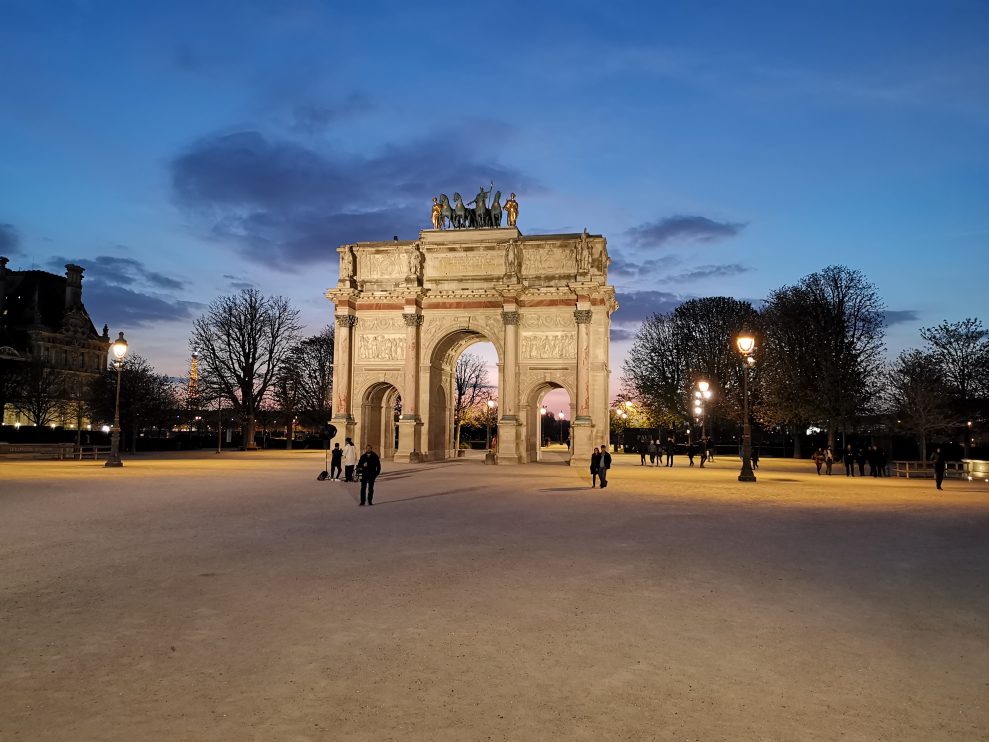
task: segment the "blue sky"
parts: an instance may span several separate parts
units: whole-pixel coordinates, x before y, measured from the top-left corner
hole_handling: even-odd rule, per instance
[[[331,306],[321,295],[336,279],[335,246],[345,241],[409,238],[428,225],[431,196],[441,191],[469,193],[481,181],[519,194],[523,233],[589,230],[607,236],[620,303],[612,363],[617,380],[628,336],[643,316],[694,296],[725,295],[759,301],[772,290],[835,262],[861,270],[877,285],[890,311],[889,352],[918,344],[918,327],[987,313],[985,282],[989,262],[989,4],[984,2],[550,3],[447,4],[294,2],[57,2],[0,0],[0,250],[17,270],[33,266],[59,271],[68,258],[87,266],[83,295],[95,322],[126,331],[133,348],[172,376],[185,373],[190,323],[213,297],[250,285],[291,298],[313,330],[330,320]]]

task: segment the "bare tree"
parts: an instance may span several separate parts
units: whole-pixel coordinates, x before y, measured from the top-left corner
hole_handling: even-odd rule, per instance
[[[920,335],[930,346],[932,355],[945,382],[946,390],[952,400],[962,426],[971,419],[977,398],[989,396],[989,331],[985,330],[978,319],[969,318],[959,322],[950,323],[946,321],[935,327],[921,328]],[[966,430],[964,437],[965,457],[969,458],[970,440]]]
[[[203,396],[215,398],[217,393],[231,404],[242,420],[245,449],[252,450],[257,448],[254,438],[255,418],[286,356],[298,340],[300,330],[299,313],[283,297],[267,297],[250,287],[237,295],[219,298],[213,301],[206,313],[195,321],[189,346],[198,354],[202,377],[200,387],[210,384],[217,387]]]
[[[13,393],[11,400],[13,408],[28,419],[34,426],[41,427],[54,423],[60,413],[65,400],[66,381],[65,374],[49,367],[38,359],[33,359],[22,366],[19,376],[19,382]]]
[[[334,342],[335,335],[333,326],[326,326],[317,334],[303,339],[294,353],[294,360],[300,370],[300,379],[299,383],[300,397],[299,406],[311,419],[311,423],[323,425],[327,424],[331,415]]]
[[[882,379],[884,340],[884,307],[876,289],[860,272],[841,266],[830,266],[800,279],[796,286],[780,288],[769,297],[766,308],[767,360],[772,381],[766,385],[778,409],[792,408],[794,422],[814,422],[827,429],[829,445],[833,447],[836,429],[867,409],[877,395],[877,384]]]
[[[168,376],[158,373],[148,361],[139,355],[130,354],[121,368],[120,377],[121,388],[120,401],[121,441],[130,441],[130,450],[134,452],[140,429],[154,427],[169,427],[174,421],[173,415],[179,404],[179,397],[175,386]],[[102,376],[94,380],[89,389],[88,405],[93,416],[106,421],[113,421],[116,398],[117,371],[109,366]]]
[[[927,461],[927,442],[931,434],[945,431],[957,423],[957,417],[951,413],[948,391],[938,359],[933,354],[911,349],[901,354],[889,372],[888,392],[891,412],[896,418],[898,425],[916,436],[919,444],[921,460]]]
[[[459,450],[462,425],[468,412],[472,410],[482,401],[487,401],[488,383],[487,367],[484,359],[474,354],[465,352],[458,359],[455,369],[455,392],[456,396],[454,408],[455,427],[454,442],[454,448]]]

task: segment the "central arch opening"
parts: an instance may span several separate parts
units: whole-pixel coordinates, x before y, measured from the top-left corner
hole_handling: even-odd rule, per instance
[[[551,381],[547,381],[534,388],[528,399],[528,423],[534,434],[529,436],[529,459],[533,461],[569,464],[572,454],[571,422],[574,414],[574,408],[569,392],[560,384]]]
[[[394,457],[398,442],[398,423],[401,413],[401,397],[396,387],[385,382],[372,385],[366,392],[362,401],[362,428],[360,438],[361,446],[371,445],[383,460],[390,460]]]
[[[450,333],[436,345],[430,357],[429,388],[429,407],[426,436],[429,460],[457,458],[475,458],[481,461],[489,450],[496,450],[497,444],[499,409],[500,360],[496,346],[484,335],[477,331],[464,329]]]

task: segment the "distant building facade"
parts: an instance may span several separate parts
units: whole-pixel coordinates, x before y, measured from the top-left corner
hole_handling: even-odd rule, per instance
[[[97,332],[82,302],[82,280],[84,268],[67,263],[64,277],[41,270],[13,271],[7,268],[9,260],[0,256],[0,362],[7,368],[14,368],[20,363],[37,362],[64,375],[66,403],[81,398],[87,384],[104,373],[107,367],[110,341],[108,329],[105,325],[101,334]],[[3,424],[30,423],[18,417],[9,404],[3,403]]]

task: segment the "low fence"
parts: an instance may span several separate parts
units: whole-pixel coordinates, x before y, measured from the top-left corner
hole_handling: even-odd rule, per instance
[[[28,443],[20,444],[0,443],[0,457],[19,458],[50,459],[62,460],[73,457],[75,448],[74,443]]]
[[[897,477],[912,478],[924,478],[933,479],[935,475],[932,463],[928,461],[893,461],[892,465],[893,475]],[[946,462],[945,478],[960,479],[967,477],[964,462]]]

